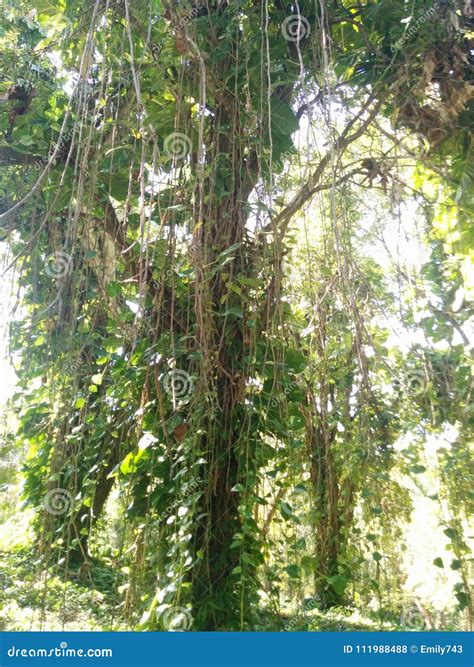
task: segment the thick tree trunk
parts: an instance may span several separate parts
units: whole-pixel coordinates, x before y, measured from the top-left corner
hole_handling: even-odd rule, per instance
[[[239,514],[239,494],[232,489],[238,482],[238,465],[231,443],[224,438],[218,438],[213,443],[209,458],[213,460],[207,491],[203,501],[203,515],[197,528],[195,540],[195,552],[198,559],[193,572],[193,604],[196,628],[203,631],[230,628],[238,629],[240,607],[237,589],[238,576],[232,576],[232,570],[239,564],[239,549],[230,549],[235,534],[241,530],[241,522]],[[216,429],[217,424],[211,428]]]
[[[214,379],[215,392],[205,422],[202,449],[206,454],[206,490],[203,500],[202,513],[195,535],[195,552],[197,560],[193,576],[193,594],[196,626],[201,630],[212,630],[222,628],[239,628],[240,618],[240,576],[231,573],[239,563],[239,549],[230,549],[235,533],[241,532],[242,526],[239,510],[240,495],[235,488],[239,481],[239,460],[240,416],[244,394],[245,380],[243,372],[245,351],[242,332],[243,324],[241,318],[222,317],[222,300],[225,288],[222,278],[218,275],[212,286],[211,299],[213,311],[212,324],[214,334],[211,339],[205,336],[208,361],[215,360],[209,370]],[[234,228],[237,232],[227,245],[241,242],[243,226],[240,219]],[[239,260],[237,256],[234,261],[239,266]]]
[[[204,221],[196,218],[195,227],[198,231],[196,273],[196,311],[198,326],[198,338],[203,357],[201,380],[207,414],[200,428],[204,434],[201,447],[206,459],[206,489],[194,538],[195,564],[192,575],[193,589],[193,616],[197,630],[237,629],[241,627],[241,605],[246,596],[241,573],[232,571],[240,564],[240,549],[230,549],[235,534],[242,531],[242,521],[239,510],[240,494],[235,488],[239,482],[241,453],[239,448],[245,388],[245,355],[249,353],[245,343],[245,312],[239,315],[231,311],[234,304],[245,311],[245,294],[236,295],[230,291],[228,285],[238,274],[249,275],[252,270],[244,249],[246,214],[244,206],[253,186],[248,157],[244,157],[245,144],[239,122],[239,100],[227,93],[216,111],[215,123],[209,142],[210,148],[208,161],[215,171],[204,183]],[[219,256],[231,246],[235,246],[231,261],[219,268]],[[220,182],[225,195],[216,190],[216,182]],[[248,458],[245,465],[253,465]]]

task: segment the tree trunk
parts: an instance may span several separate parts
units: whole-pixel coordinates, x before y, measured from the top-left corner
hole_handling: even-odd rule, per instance
[[[240,495],[235,488],[239,481],[240,458],[239,445],[241,421],[246,380],[244,372],[246,349],[244,332],[245,326],[245,292],[238,299],[227,286],[237,274],[249,275],[252,266],[243,249],[247,216],[243,208],[253,186],[247,181],[248,169],[243,155],[244,147],[238,126],[238,101],[229,95],[218,110],[213,133],[209,143],[212,148],[209,161],[220,174],[227,173],[226,194],[220,197],[216,192],[215,173],[205,183],[205,201],[209,202],[204,213],[205,224],[201,227],[196,219],[195,229],[199,228],[196,280],[196,312],[198,324],[198,340],[203,353],[202,382],[202,396],[207,404],[204,422],[201,427],[204,434],[201,445],[206,459],[206,489],[202,503],[202,510],[194,538],[196,562],[192,575],[195,627],[200,630],[239,629],[241,604],[246,595],[240,575],[231,573],[240,562],[240,549],[230,549],[235,534],[242,531],[242,522],[239,510]],[[218,264],[220,254],[235,245],[232,261],[210,273],[208,267]],[[231,311],[234,303],[242,310],[241,314]],[[253,463],[247,457],[246,466]]]
[[[341,531],[341,524],[338,509],[338,498],[339,492],[337,479],[334,473],[334,464],[331,450],[334,434],[326,432],[324,428],[311,424],[307,432],[309,449],[311,460],[311,478],[315,508],[317,512],[317,516],[314,528],[316,542],[315,547],[315,557],[316,565],[314,577],[315,585],[315,594],[323,609],[342,604],[343,596],[337,593],[328,579],[338,575],[338,561],[340,553],[340,548],[344,541]]]

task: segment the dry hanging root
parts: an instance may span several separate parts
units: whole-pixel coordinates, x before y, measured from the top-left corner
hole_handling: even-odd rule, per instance
[[[6,167],[25,167],[25,147],[31,138],[33,157],[43,149],[33,134],[23,144],[16,138],[22,114],[56,137],[56,145],[35,184],[12,204],[28,303],[34,313],[22,373],[26,379],[44,377],[46,389],[33,398],[21,427],[34,455],[28,462],[29,497],[37,508],[58,485],[74,500],[68,511],[57,515],[40,511],[42,544],[61,575],[95,579],[95,556],[107,552],[117,572],[114,592],[119,605],[113,622],[137,627],[144,610],[146,629],[167,629],[163,607],[189,610],[195,630],[254,629],[262,578],[278,609],[281,590],[319,590],[327,605],[344,602],[345,563],[358,562],[351,538],[356,501],[367,487],[386,512],[393,511],[390,480],[373,478],[373,470],[391,471],[391,406],[383,404],[391,370],[378,364],[385,333],[374,315],[376,302],[390,310],[380,276],[358,256],[358,244],[366,232],[359,220],[360,186],[381,198],[400,164],[380,147],[375,122],[388,103],[396,106],[399,122],[424,135],[434,152],[443,132],[453,133],[470,101],[462,52],[455,47],[445,62],[420,40],[426,56],[415,78],[424,92],[437,85],[437,99],[406,98],[406,71],[383,54],[387,35],[378,32],[374,3],[348,11],[336,3],[300,3],[289,9],[284,3],[163,3],[164,19],[151,6],[126,1],[120,4],[95,3],[85,30],[76,25],[82,52],[76,64],[76,86],[61,118],[61,130],[51,126],[52,105],[40,82],[31,88],[14,86],[3,96],[1,110],[13,109]],[[303,484],[301,509],[308,512],[309,538],[305,547],[286,494]],[[65,275],[50,276],[44,270],[45,256],[67,255]],[[297,587],[288,554],[304,549],[305,562]],[[283,32],[288,11],[295,12],[306,35]],[[304,154],[293,145],[303,115]],[[295,537],[293,551],[277,542],[286,531]],[[113,534],[112,547],[100,543],[104,523]],[[33,87],[49,112],[47,116],[32,97]],[[70,63],[70,38],[64,43],[64,63]],[[358,80],[371,76],[370,92]],[[303,228],[311,237],[299,248]]]

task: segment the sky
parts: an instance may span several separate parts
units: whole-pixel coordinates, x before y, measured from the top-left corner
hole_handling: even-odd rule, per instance
[[[10,258],[8,254],[6,244],[0,242],[0,345],[0,416],[6,402],[13,392],[15,387],[16,375],[12,367],[8,354],[8,333],[10,318],[10,312],[13,305],[11,291],[11,282],[13,275],[13,271],[10,271],[7,275],[3,275],[4,267],[8,266]]]

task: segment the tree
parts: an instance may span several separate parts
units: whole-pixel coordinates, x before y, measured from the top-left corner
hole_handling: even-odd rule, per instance
[[[291,316],[284,303],[285,256],[291,245],[290,224],[319,191],[334,194],[352,180],[387,186],[386,165],[366,150],[351,164],[349,148],[387,117],[425,138],[436,170],[448,154],[454,157],[452,179],[463,189],[469,176],[466,136],[470,111],[465,37],[451,20],[455,4],[441,7],[436,22],[418,20],[416,32],[403,32],[404,5],[383,1],[354,7],[350,3],[212,2],[107,2],[58,4],[35,1],[29,13],[5,7],[3,21],[9,74],[2,93],[2,226],[17,254],[27,314],[13,335],[17,346],[25,349],[22,371],[26,386],[32,377],[43,378],[22,418],[22,433],[33,449],[28,467],[27,499],[38,507],[57,487],[65,492],[67,512],[46,511],[39,532],[69,560],[89,559],[88,538],[117,477],[128,491],[128,517],[138,534],[154,522],[169,547],[159,567],[159,587],[151,609],[177,603],[191,606],[196,629],[249,628],[262,552],[255,518],[258,478],[271,455],[267,440],[283,427],[271,425],[262,394],[248,391],[252,380],[270,382],[274,389],[294,373],[291,348],[281,333]],[[312,461],[324,444],[326,477],[314,470],[315,503],[327,504],[332,514],[320,519],[332,532],[323,570],[332,577],[342,542],[340,513],[350,516],[350,504],[337,510],[331,473],[334,434],[323,405],[306,418]],[[303,118],[309,122],[317,108],[327,140],[324,151],[314,151],[314,169],[281,200],[280,174],[297,152],[292,138]],[[351,303],[353,344],[339,370],[350,375],[356,362],[363,365],[358,303]],[[362,379],[364,408],[383,431],[383,411]],[[325,376],[316,379],[325,395],[339,401],[350,385],[333,390]],[[170,516],[166,509],[196,483],[199,489]],[[439,119],[450,110],[445,136],[439,133]],[[426,2],[418,0],[413,16],[425,16]],[[469,21],[468,10],[462,6],[457,23]],[[319,312],[322,341],[324,313]],[[46,57],[55,54],[58,66]]]

